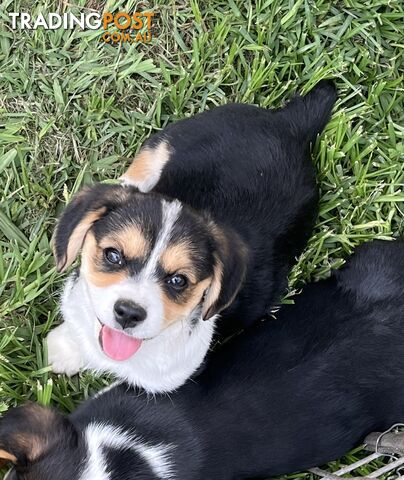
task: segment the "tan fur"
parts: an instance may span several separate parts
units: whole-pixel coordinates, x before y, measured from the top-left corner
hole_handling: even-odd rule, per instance
[[[152,169],[153,163],[153,152],[147,148],[143,148],[139,153],[134,160],[122,178],[129,178],[136,182],[141,182],[145,181],[150,174]]]
[[[191,257],[191,245],[187,242],[184,241],[168,247],[161,256],[160,262],[164,270],[169,273],[179,273],[187,276],[193,284],[197,281],[196,275]]]
[[[18,447],[20,449],[26,453],[27,457],[30,461],[34,461],[37,458],[46,450],[48,446],[48,442],[46,437],[42,438],[40,436],[33,434],[25,434],[21,433],[17,434],[13,437],[13,441]]]
[[[112,235],[107,236],[101,239],[99,246],[103,249],[112,247],[122,251],[126,258],[141,258],[146,257],[150,249],[149,243],[138,226],[134,225],[123,228],[124,229],[117,232]]]
[[[31,417],[31,419],[35,419],[35,423],[45,428],[50,428],[54,424],[56,417],[57,419],[57,414],[51,409],[40,405],[35,403],[28,403],[24,405],[24,411],[27,416]]]
[[[205,299],[203,307],[202,314],[203,318],[208,318],[211,316],[209,312],[218,299],[220,294],[222,282],[223,272],[223,266],[220,260],[218,258],[214,267],[214,273],[213,278]]]
[[[180,303],[175,302],[165,294],[163,294],[164,318],[166,325],[170,325],[176,321],[180,321],[188,317],[192,311],[201,301],[204,293],[209,286],[212,279],[209,277],[200,282],[195,285],[187,287],[193,289],[188,294],[186,302]]]
[[[86,235],[88,231],[91,227],[93,223],[101,217],[106,211],[106,207],[102,207],[97,210],[90,212],[86,215],[76,227],[73,231],[69,239],[66,256],[64,257],[58,262],[57,267],[58,271],[65,271],[73,262],[77,256],[83,244]]]
[[[214,275],[203,305],[202,315],[204,319],[210,318],[213,308],[219,297],[222,286],[223,272],[223,265],[220,259],[215,255]],[[224,232],[211,220],[209,227],[217,242],[220,246],[224,256],[228,255],[228,241]]]
[[[89,232],[84,243],[82,255],[82,270],[87,279],[94,285],[98,287],[107,287],[124,280],[128,274],[124,269],[118,272],[102,272],[97,269],[97,262],[102,262],[103,250],[107,248],[115,248],[122,252],[126,258],[138,258],[146,256],[150,247],[148,242],[138,227],[133,225],[111,235],[102,238],[98,246],[94,234]]]
[[[115,272],[108,273],[99,271],[93,271],[87,274],[87,279],[95,286],[100,288],[104,288],[120,282],[127,278],[127,274],[125,271]]]
[[[96,266],[97,260],[102,262],[103,249],[98,246],[94,235],[90,231],[84,242],[82,257],[82,272],[88,280],[94,285],[98,287],[106,287],[124,280],[127,276],[127,272],[124,270],[117,272],[103,272],[98,270]],[[108,243],[108,247],[115,247],[109,243]]]
[[[150,191],[157,183],[161,175],[162,170],[169,160],[170,156],[169,145],[166,141],[162,141],[158,146],[154,148],[146,147],[142,148],[121,179],[129,183],[137,186],[142,192]]]
[[[105,199],[100,199],[104,205],[97,208],[87,213],[77,226],[75,228],[71,234],[67,246],[66,253],[63,257],[59,258],[55,249],[54,240],[60,227],[58,223],[52,241],[54,253],[57,263],[57,269],[61,272],[66,270],[73,262],[77,256],[81,247],[82,247],[87,232],[95,221],[99,219],[106,213],[107,209],[106,205],[109,203],[114,204],[118,204],[123,203],[129,199],[131,195],[129,189],[118,187],[114,191],[110,191],[105,197]],[[74,204],[78,205],[85,200],[86,196],[91,192],[91,187],[84,187],[80,192],[76,194],[72,202]]]
[[[15,456],[8,452],[4,450],[0,449],[0,460],[10,461],[11,462],[15,464],[17,463],[17,459]]]
[[[223,265],[221,260],[217,257],[215,260],[213,280],[207,293],[203,307],[202,315],[205,320],[213,316],[214,314],[219,312],[215,310],[215,305],[219,298],[222,286],[223,276]],[[209,227],[215,238],[218,245],[220,245],[221,253],[226,258],[231,252],[229,252],[229,242],[224,231],[211,220]],[[245,263],[248,256],[248,252],[244,243],[239,239],[238,243],[239,253],[240,253],[244,263]],[[223,310],[232,303],[239,290],[235,290],[233,296],[228,301],[226,305],[221,305],[220,311]]]
[[[22,407],[27,423],[27,427],[37,430],[37,433],[26,432],[10,433],[9,443],[18,451],[22,451],[30,462],[34,461],[45,452],[49,449],[53,440],[51,435],[47,434],[53,430],[57,418],[54,411],[45,407],[32,403],[28,403]],[[13,454],[0,449],[0,458],[17,464],[17,459]]]

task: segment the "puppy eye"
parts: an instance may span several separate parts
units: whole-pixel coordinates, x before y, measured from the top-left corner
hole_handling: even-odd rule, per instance
[[[166,283],[172,287],[177,290],[180,290],[186,287],[188,283],[187,279],[184,275],[176,274],[166,278]]]
[[[104,256],[107,261],[112,264],[117,265],[122,265],[123,262],[121,253],[116,249],[114,248],[108,248],[104,250]]]

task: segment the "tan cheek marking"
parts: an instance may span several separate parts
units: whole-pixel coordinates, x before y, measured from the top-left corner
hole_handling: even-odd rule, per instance
[[[104,272],[94,272],[87,275],[87,279],[94,285],[101,288],[104,288],[120,282],[127,278],[127,274],[123,271],[121,272],[106,273]]]
[[[177,321],[187,318],[195,307],[199,304],[202,298],[205,291],[209,286],[212,280],[210,277],[192,287],[192,291],[185,302],[180,304],[175,302],[171,299],[163,292],[164,319],[167,326]]]
[[[166,272],[173,273],[177,272],[182,274],[187,275],[191,282],[195,283],[197,279],[191,258],[191,245],[187,242],[182,242],[177,244],[169,246],[163,253],[160,259],[161,266]]]
[[[158,183],[163,169],[169,160],[170,156],[169,143],[163,140],[156,148],[145,147],[141,150],[127,170],[121,178],[123,181],[138,187],[140,191],[145,192],[149,191]]]
[[[107,287],[124,280],[128,276],[125,270],[117,272],[110,272],[110,273],[98,271],[95,264],[96,260],[101,255],[100,250],[97,246],[96,240],[93,234],[90,232],[87,236],[83,247],[82,258],[82,266],[81,270],[82,272],[89,282],[98,287],[103,288]]]
[[[17,463],[17,458],[13,455],[11,453],[7,452],[4,450],[0,449],[0,459],[8,461],[10,461],[15,464]]]

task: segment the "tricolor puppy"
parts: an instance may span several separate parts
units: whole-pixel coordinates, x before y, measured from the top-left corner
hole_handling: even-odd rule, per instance
[[[71,265],[81,250],[81,267],[69,277],[65,286],[61,306],[65,322],[48,335],[49,357],[55,372],[76,373],[81,367],[110,372],[151,392],[172,390],[184,383],[200,366],[211,344],[219,313],[218,330],[223,335],[233,333],[265,315],[285,288],[287,273],[309,237],[316,211],[317,195],[314,171],[310,156],[310,147],[327,122],[336,97],[334,86],[328,82],[322,82],[305,97],[296,96],[284,109],[273,111],[246,105],[226,105],[171,125],[148,140],[122,179],[125,186],[97,185],[83,190],[72,200],[59,221],[54,238],[54,250],[59,271],[63,271]]]
[[[274,322],[262,322],[230,340],[214,352],[204,372],[169,396],[158,394],[152,402],[135,390],[124,385],[116,386],[83,404],[75,413],[65,417],[52,410],[32,404],[10,411],[0,423],[0,458],[16,465],[6,480],[205,480],[262,479],[306,469],[338,458],[357,445],[372,431],[383,431],[404,418],[404,242],[374,242],[359,248],[345,268],[327,280],[306,287],[292,305],[283,306]]]

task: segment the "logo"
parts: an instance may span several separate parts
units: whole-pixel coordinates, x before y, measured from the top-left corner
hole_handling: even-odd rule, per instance
[[[40,28],[47,30],[55,30],[61,28],[66,29],[71,29],[78,28],[82,30],[100,30],[101,36],[100,41],[107,43],[118,43],[127,42],[132,43],[139,42],[143,43],[150,42],[152,38],[152,24],[155,13],[150,11],[130,13],[124,12],[113,13],[109,12],[100,13],[96,12],[84,13],[77,15],[70,13],[66,13],[61,14],[53,12],[48,14],[46,17],[41,13],[34,19],[28,12],[13,12],[9,13],[12,29],[33,30]]]

